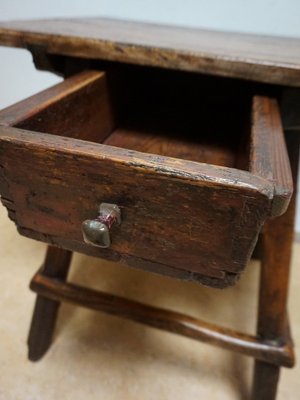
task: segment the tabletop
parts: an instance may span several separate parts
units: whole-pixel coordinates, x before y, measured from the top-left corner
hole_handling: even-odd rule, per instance
[[[35,46],[44,49],[46,53],[114,61],[142,65],[197,72],[289,86],[300,86],[300,38],[290,38],[266,36],[238,33],[214,31],[176,26],[168,26],[137,22],[116,20],[101,18],[77,18],[72,19],[55,19],[0,22],[0,45],[28,48]]]

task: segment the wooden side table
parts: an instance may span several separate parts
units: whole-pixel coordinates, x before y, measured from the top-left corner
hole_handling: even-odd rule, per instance
[[[2,202],[22,235],[45,242],[49,245],[44,264],[31,281],[31,289],[38,293],[28,341],[30,360],[39,360],[50,346],[59,304],[64,301],[116,315],[254,357],[255,361],[253,395],[254,400],[275,398],[280,366],[293,367],[294,357],[286,308],[290,261],[294,224],[300,121],[300,45],[300,40],[224,33],[100,19],[72,19],[1,23],[0,28],[0,44],[26,48],[31,51],[36,67],[56,73],[65,78],[63,82],[14,105],[0,112],[0,190]],[[236,283],[253,253],[254,247],[261,260],[260,294],[256,337],[213,325],[179,313],[153,307],[106,293],[96,291],[66,282],[73,251],[121,262],[135,267],[181,279],[199,282],[214,288],[226,288]]]

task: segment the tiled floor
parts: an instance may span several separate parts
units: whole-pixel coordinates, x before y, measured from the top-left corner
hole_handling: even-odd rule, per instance
[[[11,400],[95,399],[114,400],[138,399],[149,400],[218,399],[222,400],[247,399],[250,387],[252,360],[214,347],[99,313],[66,305],[62,306],[53,345],[43,360],[37,363],[30,363],[26,358],[26,338],[35,296],[28,289],[29,280],[42,262],[45,245],[18,236],[12,223],[7,219],[5,210],[0,206],[0,266],[1,276],[0,309],[1,316],[0,331],[0,400]],[[184,283],[79,255],[75,255],[70,280],[155,304],[179,310],[201,318],[254,333],[258,271],[258,264],[252,263],[248,268],[240,283],[234,288],[223,291],[212,290],[192,284]],[[295,244],[294,251],[290,303],[290,316],[295,343],[300,343],[300,271],[298,266],[300,261],[300,244]],[[300,399],[300,365],[292,370],[283,370],[280,383],[278,399]]]

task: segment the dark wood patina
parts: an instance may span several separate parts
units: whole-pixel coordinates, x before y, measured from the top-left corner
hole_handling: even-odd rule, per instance
[[[3,198],[10,201],[19,232],[27,236],[72,250],[137,265],[144,260],[151,262],[152,270],[181,277],[219,287],[225,287],[235,282],[249,260],[262,225],[267,217],[280,215],[287,207],[292,191],[292,182],[277,102],[269,97],[255,96],[239,108],[240,117],[236,119],[236,110],[219,100],[212,112],[210,102],[203,92],[203,113],[197,113],[179,99],[190,93],[183,92],[172,103],[173,92],[164,93],[165,86],[153,83],[151,73],[145,75],[155,87],[155,103],[148,100],[152,89],[147,85],[136,93],[139,81],[132,80],[133,105],[137,102],[144,106],[139,110],[132,106],[121,82],[121,91],[110,90],[105,73],[96,71],[87,71],[69,78],[52,88],[0,112],[1,138],[0,160],[6,185],[9,181],[8,193]],[[100,249],[84,243],[81,227],[83,221],[97,217],[98,207],[101,202],[117,204],[122,211],[122,224],[111,232],[112,243],[109,249]],[[237,168],[241,151],[247,160],[246,171]],[[248,150],[236,144],[243,133],[249,143]],[[191,134],[185,135],[186,118]],[[220,115],[218,124],[211,122]],[[120,104],[115,106],[114,95]],[[222,135],[217,136],[219,129],[223,129]],[[230,153],[229,167],[225,166]]]
[[[278,84],[300,86],[300,40],[296,38],[284,38],[205,30],[174,26],[166,26],[128,21],[121,21],[99,18],[54,19],[26,21],[2,22],[0,26],[0,40],[3,45],[19,47],[37,47],[49,54],[57,54],[89,59],[98,59],[179,70],[184,70]]]
[[[0,112],[0,189],[2,201],[21,234],[50,244],[43,267],[32,280],[31,287],[38,294],[28,342],[30,360],[39,360],[50,346],[59,303],[64,301],[116,315],[251,356],[256,359],[253,392],[254,400],[275,398],[280,366],[292,367],[294,359],[286,308],[289,268],[294,225],[295,203],[300,125],[299,90],[285,86],[300,86],[300,40],[234,34],[100,19],[81,19],[0,23],[0,44],[28,48],[32,53],[36,67],[58,73],[66,78],[63,82]],[[91,290],[66,282],[72,251],[123,262],[135,267],[181,279],[198,281],[209,286],[221,288],[234,284],[248,263],[260,234],[259,250],[262,266],[257,335],[253,336],[203,322],[182,314],[145,305],[105,293]],[[81,228],[83,221],[97,219],[100,203],[116,204],[121,210],[122,222],[111,227],[111,245],[107,248],[96,247],[84,241]]]

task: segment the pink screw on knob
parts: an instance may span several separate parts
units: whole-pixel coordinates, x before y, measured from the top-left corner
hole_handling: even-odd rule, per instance
[[[99,209],[99,215],[96,219],[92,220],[85,220],[82,224],[82,230],[83,236],[85,243],[95,246],[103,248],[108,248],[111,244],[110,234],[110,230],[114,224],[120,225],[121,221],[121,214],[120,210],[118,206],[114,204],[105,203],[101,203]]]

